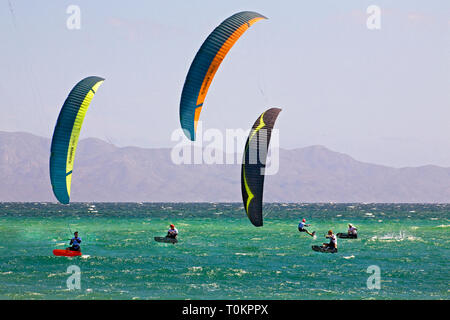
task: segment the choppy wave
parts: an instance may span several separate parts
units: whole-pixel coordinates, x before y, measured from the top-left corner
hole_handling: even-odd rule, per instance
[[[255,228],[248,220],[240,204],[208,204],[156,203],[127,204],[77,203],[66,206],[54,204],[0,204],[0,233],[3,237],[0,252],[0,296],[9,299],[206,299],[372,299],[448,299],[448,283],[441,280],[448,278],[447,264],[450,253],[447,231],[450,214],[450,205],[374,204],[263,204],[269,213],[262,228]],[[323,236],[331,228],[336,232],[345,232],[349,222],[357,226],[359,233],[358,240],[339,239],[339,252],[334,255],[312,251],[311,246],[327,241]],[[83,256],[70,258],[52,256],[52,249],[67,245],[71,235],[68,226],[79,231],[83,240],[82,247]],[[382,288],[376,294],[367,289],[367,268],[371,265],[379,265],[383,275]],[[75,291],[66,289],[67,269],[71,264],[80,267],[83,290]],[[174,223],[181,233],[177,245],[156,243],[152,238],[166,233],[169,223]],[[297,231],[299,219],[306,217],[313,230],[317,231],[315,239]],[[96,214],[86,208],[95,208]]]
[[[406,241],[404,240],[411,241],[423,241],[420,237],[416,237],[412,235],[411,235],[404,231],[401,231],[397,233],[388,233],[380,236],[376,235],[371,237],[370,240],[373,241],[383,241],[387,242],[400,241]]]

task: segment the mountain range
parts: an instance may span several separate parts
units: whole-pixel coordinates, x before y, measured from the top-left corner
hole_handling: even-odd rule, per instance
[[[240,165],[199,164],[181,165],[174,164],[171,160],[171,148],[159,148],[118,147],[99,139],[90,138],[79,141],[72,181],[71,201],[79,202],[241,202]],[[397,168],[360,162],[347,155],[332,151],[322,146],[312,146],[290,150],[279,149],[279,170],[277,174],[265,177],[264,202],[371,202],[448,203],[450,199],[450,168],[431,165],[416,167]],[[49,176],[49,160],[50,140],[33,134],[18,132],[0,132],[0,202],[25,202],[56,201],[52,193]]]

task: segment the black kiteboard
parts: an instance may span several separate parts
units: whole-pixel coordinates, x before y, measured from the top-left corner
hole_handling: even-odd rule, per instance
[[[328,253],[336,253],[338,250],[336,248],[322,247],[324,246],[313,245],[312,248],[314,251]]]
[[[357,239],[357,235],[350,234],[346,233],[338,233],[335,235],[339,238],[344,239]]]
[[[175,238],[163,237],[154,237],[154,240],[158,242],[169,243],[173,243],[173,244],[178,242],[179,241]]]

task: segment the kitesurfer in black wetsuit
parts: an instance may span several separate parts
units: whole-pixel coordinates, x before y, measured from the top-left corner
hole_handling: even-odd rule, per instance
[[[178,235],[178,231],[173,224],[171,224],[166,237],[168,238],[175,239],[176,239],[177,235]]]
[[[311,225],[307,224],[306,223],[306,219],[304,219],[299,223],[298,228],[299,232],[305,232],[311,236],[314,236],[315,235],[315,231],[311,233],[306,229],[305,228],[305,227],[309,227]]]
[[[81,242],[81,238],[79,237],[78,236],[78,232],[76,232],[75,231],[74,236],[70,241],[70,243],[71,247],[68,247],[67,250],[75,251],[79,251],[81,250],[80,246]]]
[[[348,227],[348,235],[356,237],[357,235],[357,228],[356,228],[351,224],[349,224]]]
[[[330,249],[336,249],[337,251],[337,239],[335,235],[333,234],[332,230],[329,230],[327,235],[325,237],[331,240],[330,241],[329,243],[323,243],[323,247],[328,247]]]

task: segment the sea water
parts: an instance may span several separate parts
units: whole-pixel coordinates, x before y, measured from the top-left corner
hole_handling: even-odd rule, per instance
[[[255,228],[248,220],[241,204],[211,203],[77,203],[66,206],[53,203],[0,203],[0,299],[450,299],[449,246],[450,204],[264,204],[264,227]],[[310,247],[327,241],[324,236],[330,228],[335,232],[346,232],[348,223],[355,225],[360,233],[357,240],[338,239],[338,254],[313,252]],[[82,242],[82,257],[53,257],[52,249],[64,249],[75,231],[79,232]],[[179,231],[179,242],[175,244],[158,243],[153,240],[153,236],[164,236],[172,222]],[[297,230],[298,221],[306,217],[310,231],[316,231],[315,239]],[[79,269],[79,287],[68,286],[68,282],[73,266]]]

